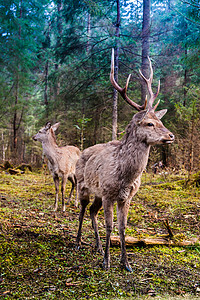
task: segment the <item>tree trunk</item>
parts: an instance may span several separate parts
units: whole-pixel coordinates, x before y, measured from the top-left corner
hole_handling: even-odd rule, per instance
[[[6,151],[8,147],[8,143],[9,142],[5,143],[4,135],[2,131],[2,157],[3,163],[6,159]]]
[[[48,98],[48,73],[49,63],[47,59],[45,66],[45,77],[44,82],[45,80],[44,95],[44,102],[46,109],[46,117],[48,118],[49,113],[49,109],[48,105],[49,107]]]
[[[62,0],[59,0],[57,4],[57,28],[58,32],[57,41],[57,47],[60,47],[61,43],[60,41],[61,39],[63,29],[62,24],[61,12],[62,8]],[[56,99],[60,92],[60,82],[58,81],[58,77],[56,73],[56,80],[54,86],[54,98]],[[56,62],[55,67],[55,71],[57,72],[59,68],[59,66]],[[49,26],[48,33],[48,37],[50,40],[50,23]]]
[[[16,82],[15,97],[15,107],[13,119],[13,144],[14,152],[16,152],[17,144],[17,107],[16,109],[18,102],[18,85],[19,77],[17,73]],[[16,153],[13,154],[16,155]]]
[[[161,148],[161,154],[163,166],[166,167],[168,162],[168,149],[165,144],[165,146],[162,145]]]
[[[183,91],[184,95],[183,104],[184,108],[186,105],[187,91],[188,75],[188,71],[186,66],[185,65],[184,76]],[[187,40],[188,35],[187,28],[188,30],[187,26],[187,22],[183,21],[184,22],[183,25],[183,32],[185,32],[185,39]],[[187,60],[188,52],[187,45],[187,41],[185,44],[185,60]]]
[[[87,46],[86,50],[87,54],[89,54],[90,46],[90,42],[91,28],[91,18],[90,13],[88,13],[87,28]]]
[[[197,103],[193,102],[193,113],[191,123],[191,129],[189,145],[189,177],[190,177],[193,170],[194,154],[194,136],[195,120],[195,104]]]
[[[95,145],[96,144],[98,139],[97,138],[98,129],[99,123],[99,109],[97,106],[95,114],[96,117],[94,119],[95,124],[94,125],[94,130],[93,139],[93,143],[91,144]]]
[[[186,88],[188,79],[186,78],[188,77],[187,74],[187,69],[185,69],[184,72],[184,85],[183,89],[185,90],[183,90],[184,96],[183,105],[185,108],[186,104],[186,100],[187,92]],[[187,50],[184,52],[187,53]]]
[[[116,40],[115,59],[115,72],[114,77],[115,75],[115,79],[118,83],[118,76],[119,58],[119,46],[120,28],[120,5],[119,0],[117,0],[117,13],[116,32]],[[113,99],[113,103],[112,122],[112,140],[116,140],[117,138],[117,122],[118,104],[118,93],[115,88],[114,90]]]
[[[19,80],[19,70],[20,68],[18,64],[16,73],[15,92],[15,106],[13,120],[13,142],[14,156],[16,156],[17,142],[17,131],[19,127],[18,125],[17,127],[17,110],[18,98]],[[23,18],[22,17],[22,0],[21,0],[19,4],[20,9],[19,14],[19,19]],[[19,29],[18,36],[20,40],[21,38],[21,25],[19,25]]]
[[[143,16],[142,35],[142,63],[141,70],[145,77],[148,78],[149,76],[149,63],[148,58],[149,54],[149,50],[150,42],[149,44],[150,30],[150,8],[151,4],[150,0],[143,0]],[[144,103],[146,96],[148,93],[147,87],[145,82],[142,79],[141,93],[142,103]]]
[[[57,24],[58,34],[59,34],[57,38],[58,43],[60,43],[60,39],[62,34],[62,23],[61,14],[62,4],[62,0],[61,0],[57,2],[57,16],[58,14],[57,20]]]

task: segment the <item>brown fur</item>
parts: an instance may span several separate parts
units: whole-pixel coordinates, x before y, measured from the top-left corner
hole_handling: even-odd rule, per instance
[[[75,174],[75,167],[76,163],[80,156],[81,152],[77,147],[72,146],[58,147],[56,142],[55,131],[58,127],[59,123],[52,125],[48,122],[45,127],[41,128],[37,134],[33,138],[33,139],[42,143],[43,150],[43,154],[47,157],[48,161],[48,167],[52,174],[54,180],[56,193],[55,198],[55,203],[54,210],[56,211],[58,207],[59,178],[63,179],[62,180],[61,190],[62,194],[62,207],[63,213],[65,210],[65,201],[64,203],[65,195],[65,190],[67,179],[72,183],[72,186],[68,200],[68,204],[70,200],[74,189],[77,184]],[[75,200],[75,204],[77,207],[77,192],[76,195]]]
[[[159,119],[165,113],[162,111],[154,113],[153,111],[142,111],[134,115],[126,129],[126,133],[121,141],[117,141],[96,145],[84,150],[76,166],[76,174],[78,185],[78,190],[81,207],[79,218],[79,228],[77,238],[77,244],[81,244],[81,231],[83,219],[86,207],[89,202],[89,195],[95,193],[94,201],[90,208],[90,214],[95,233],[97,250],[103,253],[101,242],[99,237],[97,221],[97,215],[99,210],[103,204],[106,229],[106,244],[104,258],[104,266],[107,270],[110,266],[110,237],[113,227],[113,205],[117,201],[117,213],[119,232],[121,243],[121,263],[127,270],[132,271],[128,262],[125,245],[125,229],[127,221],[127,217],[129,206],[131,199],[139,189],[141,176],[147,164],[149,154],[150,146],[156,144],[171,143],[174,139],[174,137]],[[152,122],[153,126],[148,125]]]

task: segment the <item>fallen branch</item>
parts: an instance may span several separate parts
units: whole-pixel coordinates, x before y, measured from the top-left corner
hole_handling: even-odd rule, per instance
[[[13,175],[17,175],[20,174],[20,171],[15,169],[10,168],[6,170],[10,173],[9,174]]]
[[[154,246],[158,245],[177,246],[179,247],[184,246],[189,246],[197,244],[198,244],[199,246],[200,242],[197,238],[195,238],[191,240],[186,240],[180,241],[173,239],[175,240],[170,239],[169,236],[163,237],[135,238],[130,236],[126,236],[125,238],[125,242],[128,247],[139,246]],[[117,236],[111,236],[111,245],[114,246],[120,246],[120,238]]]
[[[169,238],[172,239],[174,235],[170,226],[169,223],[168,219],[164,220],[163,221],[163,222],[169,234]]]

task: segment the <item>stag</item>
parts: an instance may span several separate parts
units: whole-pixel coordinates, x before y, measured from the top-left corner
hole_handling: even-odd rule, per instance
[[[57,211],[58,205],[59,182],[59,178],[63,179],[62,180],[61,188],[62,198],[62,211],[65,212],[65,195],[66,183],[68,179],[72,184],[72,186],[68,200],[68,204],[69,203],[73,192],[75,187],[77,187],[77,181],[75,175],[75,167],[78,159],[79,159],[81,152],[77,147],[72,146],[58,147],[56,141],[55,132],[61,123],[57,123],[53,125],[48,121],[45,126],[39,130],[37,134],[32,138],[36,141],[40,141],[42,143],[43,153],[48,159],[48,168],[52,174],[55,185],[55,201],[54,210]],[[77,190],[76,188],[75,205],[77,207]]]
[[[171,144],[174,140],[174,135],[164,126],[160,120],[167,111],[167,109],[156,111],[159,101],[154,107],[153,104],[159,92],[160,86],[159,82],[157,92],[154,94],[151,86],[153,78],[153,71],[150,59],[149,58],[150,70],[150,79],[145,78],[141,72],[140,73],[147,85],[150,96],[148,103],[146,96],[145,103],[141,106],[131,100],[127,95],[127,91],[130,75],[127,80],[125,87],[122,89],[114,79],[114,49],[112,52],[110,80],[115,89],[119,92],[126,102],[138,111],[133,117],[126,129],[126,132],[121,141],[113,141],[103,144],[98,144],[84,150],[76,166],[76,174],[78,185],[78,190],[80,202],[79,227],[76,241],[78,248],[81,244],[81,232],[84,214],[89,201],[89,197],[92,192],[95,195],[94,200],[90,208],[90,215],[96,239],[96,247],[98,251],[104,254],[103,265],[107,271],[110,267],[110,238],[113,227],[113,207],[115,202],[117,202],[117,213],[118,225],[121,247],[121,264],[126,270],[131,272],[132,270],[127,258],[125,243],[125,230],[127,222],[127,215],[131,199],[135,195],[139,188],[141,180],[141,176],[147,164],[151,145],[160,144]],[[106,232],[106,244],[104,253],[100,239],[97,222],[97,215],[103,204]]]

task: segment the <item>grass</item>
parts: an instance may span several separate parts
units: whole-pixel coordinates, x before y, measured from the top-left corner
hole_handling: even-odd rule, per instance
[[[78,251],[75,246],[75,237],[77,232],[79,208],[75,208],[73,200],[67,207],[65,214],[61,213],[61,202],[57,213],[53,212],[54,196],[54,186],[51,176],[41,173],[28,173],[15,176],[0,173],[0,197],[1,201],[0,218],[0,299],[151,299],[200,299],[200,246],[182,247],[168,247],[162,246],[141,248],[135,247],[127,249],[130,263],[133,269],[133,273],[128,273],[120,268],[120,249],[116,247],[111,248],[111,268],[109,273],[102,269],[102,256],[95,252],[95,246],[94,235],[89,215],[87,211],[83,226],[83,235],[84,245]],[[126,234],[138,237],[163,235],[167,233],[162,220],[168,219],[176,238],[183,239],[199,238],[200,212],[200,190],[195,186],[184,187],[183,178],[174,175],[164,178],[160,175],[145,174],[139,191],[132,201],[129,212]],[[105,233],[103,211],[101,210],[99,216],[99,230],[104,245],[105,243]],[[116,213],[115,211],[113,235],[118,235]],[[68,194],[70,186],[66,186]]]

